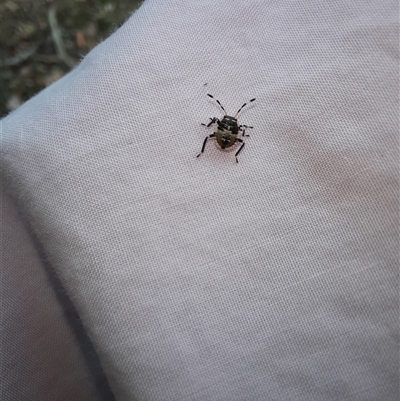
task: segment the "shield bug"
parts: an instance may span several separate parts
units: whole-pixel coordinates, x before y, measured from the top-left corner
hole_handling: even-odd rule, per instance
[[[204,139],[201,151],[197,156],[198,158],[204,151],[208,138],[212,138],[216,140],[221,149],[225,149],[231,147],[238,142],[242,144],[235,154],[236,162],[238,162],[238,155],[244,147],[245,143],[242,139],[238,137],[240,133],[244,136],[250,136],[245,134],[245,129],[254,127],[250,126],[238,124],[237,117],[241,110],[248,104],[256,100],[255,98],[254,98],[243,104],[234,116],[229,116],[219,100],[217,100],[214,96],[207,94],[210,97],[215,100],[225,113],[221,121],[215,117],[210,119],[211,121],[207,124],[201,124],[204,126],[209,127],[215,123],[218,123],[215,131]]]

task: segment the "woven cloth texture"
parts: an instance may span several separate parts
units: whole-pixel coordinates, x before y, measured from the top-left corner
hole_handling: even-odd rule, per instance
[[[32,234],[18,210],[16,203],[9,195],[2,185],[0,192],[1,227],[0,232],[1,256],[0,284],[1,304],[0,317],[1,321],[0,332],[0,399],[6,401],[22,400],[31,401],[94,401],[98,400],[111,401],[110,392],[105,386],[107,382],[99,364],[93,357],[93,347],[87,339],[86,344],[78,340],[85,338],[77,331],[76,312],[70,303],[64,302],[66,295],[60,291],[56,292],[54,287],[61,290],[59,283],[50,266],[44,262],[45,256],[37,250],[36,241],[32,241]]]
[[[395,401],[399,399],[398,320],[398,4],[394,1],[238,0],[167,1],[147,0],[118,31],[90,52],[73,71],[2,120],[1,168],[79,315],[96,350],[117,401],[254,401],[258,400],[301,401]],[[201,157],[196,158],[205,137],[213,132],[199,124],[224,114],[207,92],[219,99],[229,114],[234,114],[246,100],[257,98],[239,114],[239,123],[254,126],[236,163],[233,151],[221,151],[211,139]]]

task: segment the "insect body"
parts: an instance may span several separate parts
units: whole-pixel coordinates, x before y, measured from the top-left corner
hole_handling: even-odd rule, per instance
[[[201,151],[197,156],[198,157],[203,153],[207,142],[208,138],[215,138],[219,146],[223,149],[228,148],[232,146],[237,142],[241,143],[239,150],[235,154],[236,162],[238,162],[237,156],[244,147],[245,143],[242,139],[238,137],[241,132],[243,137],[250,136],[245,134],[245,128],[253,128],[252,126],[242,125],[238,125],[237,117],[241,110],[248,104],[252,102],[257,99],[254,98],[247,102],[243,104],[237,112],[234,117],[227,115],[226,111],[220,102],[215,98],[212,95],[208,94],[208,96],[215,100],[225,113],[221,121],[215,117],[207,124],[201,124],[209,128],[212,124],[217,123],[217,127],[213,134],[210,135],[205,138],[203,144]]]

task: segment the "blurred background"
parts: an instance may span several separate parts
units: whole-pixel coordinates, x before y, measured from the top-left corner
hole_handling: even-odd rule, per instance
[[[0,0],[0,44],[1,54],[0,77],[0,117],[4,116],[47,86],[59,79],[78,63],[87,52],[98,43],[106,38],[129,18],[132,12],[138,8],[143,0]]]

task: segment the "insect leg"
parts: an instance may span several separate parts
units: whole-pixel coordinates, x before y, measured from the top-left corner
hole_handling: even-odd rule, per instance
[[[236,140],[239,142],[243,143],[242,144],[238,151],[235,154],[237,164],[238,162],[237,155],[238,157],[238,155],[241,151],[245,145],[245,142],[242,140],[238,138]]]
[[[208,138],[210,138],[215,137],[215,133],[214,133],[210,135],[205,138],[203,143],[201,151],[196,157],[198,157],[204,152],[205,148]]]
[[[201,125],[208,127],[209,127],[216,122],[219,121],[215,116],[214,118],[210,118],[211,121],[207,124],[201,123]]]
[[[242,125],[240,125],[239,128],[239,130],[243,131],[242,134],[242,136],[245,136],[249,137],[248,133],[246,136],[245,134],[245,129],[242,129],[242,127],[249,128],[253,128],[252,126]]]
[[[241,132],[242,130],[242,135],[244,138],[244,136],[248,137],[251,135],[245,134],[245,130],[240,128],[239,129]]]

